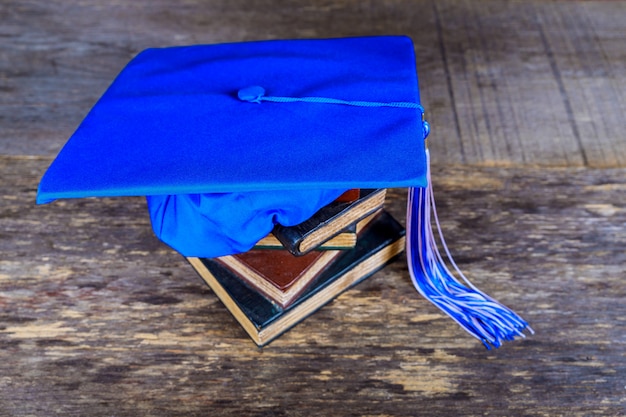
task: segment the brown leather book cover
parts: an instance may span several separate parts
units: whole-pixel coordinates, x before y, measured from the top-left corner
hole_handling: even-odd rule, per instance
[[[340,251],[336,250],[320,250],[309,252],[300,256],[295,256],[286,250],[272,250],[254,249],[244,253],[218,258],[218,260],[235,272],[252,287],[282,307],[288,307],[311,283],[338,256]],[[382,208],[354,225],[356,246],[356,236],[378,217]]]
[[[285,250],[252,250],[244,253],[222,257],[217,260],[235,272],[250,285],[282,307],[286,307],[336,258],[340,251],[335,250],[319,251],[310,252],[302,256],[295,256]]]
[[[360,197],[360,189],[352,189],[345,192],[335,200],[338,202],[350,202],[358,200]]]

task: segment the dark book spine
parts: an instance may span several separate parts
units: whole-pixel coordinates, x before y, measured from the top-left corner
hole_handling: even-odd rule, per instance
[[[302,250],[302,244],[311,234],[324,228],[328,228],[328,233],[326,237],[323,241],[329,240],[345,230],[341,228],[334,229],[332,225],[344,216],[349,216],[356,212],[356,209],[367,204],[369,200],[374,198],[385,191],[384,189],[361,189],[359,199],[347,202],[340,201],[336,201],[324,207],[317,212],[309,219],[297,225],[288,227],[278,224],[275,226],[272,232],[285,248],[295,256],[300,256],[314,249]],[[352,223],[356,223],[379,209],[383,205],[378,205],[364,212],[359,212],[359,215],[352,219]]]

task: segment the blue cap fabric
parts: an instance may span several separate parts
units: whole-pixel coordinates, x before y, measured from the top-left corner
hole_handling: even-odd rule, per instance
[[[142,52],[127,65],[79,126],[41,180],[36,201],[44,203],[60,198],[147,195],[155,233],[186,256],[214,256],[247,248],[269,231],[274,221],[298,224],[347,189],[426,186],[424,136],[413,45],[408,37],[385,36],[375,37],[313,40],[265,41],[152,49]],[[212,248],[212,241],[226,237],[237,242]],[[250,93],[267,95],[264,100],[250,99]],[[202,238],[194,242],[192,229]],[[214,210],[227,204],[229,209]],[[387,106],[389,102],[406,106]]]

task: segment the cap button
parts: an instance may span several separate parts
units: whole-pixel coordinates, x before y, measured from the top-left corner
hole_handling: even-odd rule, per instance
[[[258,86],[251,86],[249,87],[243,88],[238,91],[238,98],[243,101],[249,102],[260,103],[262,98],[265,94],[265,88]]]

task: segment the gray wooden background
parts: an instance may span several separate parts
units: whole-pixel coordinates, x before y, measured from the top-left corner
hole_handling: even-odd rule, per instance
[[[221,415],[262,416],[621,416],[626,415],[626,135],[626,1],[415,0],[207,1],[4,0],[0,2],[0,416],[198,416]],[[412,290],[403,258],[348,292],[264,349],[257,349],[183,259],[153,237],[142,198],[63,201],[44,206],[34,205],[37,183],[54,156],[119,71],[137,52],[148,47],[264,39],[350,36],[403,33],[414,38],[423,102],[433,129],[429,139],[434,162],[435,190],[445,234],[459,264],[477,285],[529,319],[537,334],[489,352]],[[387,209],[402,219],[405,201],[402,190],[392,190]]]

